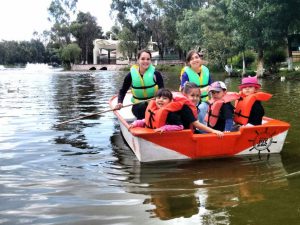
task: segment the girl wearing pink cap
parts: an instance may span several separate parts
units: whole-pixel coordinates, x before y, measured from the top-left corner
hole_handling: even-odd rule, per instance
[[[249,124],[256,125],[262,125],[262,119],[264,115],[264,109],[260,101],[268,101],[272,95],[264,92],[259,91],[261,85],[259,84],[256,76],[254,77],[249,76],[242,78],[242,82],[239,86],[241,98],[235,102],[235,110],[234,121],[236,124],[243,125]]]

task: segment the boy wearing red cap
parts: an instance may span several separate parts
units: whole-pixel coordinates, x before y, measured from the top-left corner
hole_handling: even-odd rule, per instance
[[[235,109],[234,122],[241,125],[251,124],[254,125],[262,125],[262,119],[264,115],[264,109],[260,101],[268,101],[272,95],[264,92],[259,91],[261,85],[259,84],[256,76],[254,77],[249,76],[242,78],[242,82],[239,86],[241,98],[235,102]]]

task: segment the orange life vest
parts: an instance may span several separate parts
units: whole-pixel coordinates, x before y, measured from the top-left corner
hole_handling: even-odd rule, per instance
[[[223,97],[223,98],[219,100],[215,100],[215,101],[212,99],[209,100],[209,107],[205,117],[205,121],[212,127],[214,127],[216,124],[219,118],[220,112],[220,110],[223,104],[229,102],[236,100],[240,98],[240,96],[238,93],[234,92],[227,92]]]
[[[165,125],[166,125],[166,120],[169,112],[175,112],[181,110],[184,105],[186,105],[192,110],[195,117],[196,119],[197,117],[197,109],[195,105],[183,95],[178,93],[173,93],[173,101],[169,103],[164,107],[159,109],[156,104],[155,100],[151,100],[147,107],[145,114],[145,123],[146,127],[154,129],[159,128]]]
[[[234,122],[242,125],[246,125],[248,122],[248,121],[252,107],[255,101],[268,101],[272,96],[271,94],[263,92],[258,92],[245,97],[244,95],[240,94],[241,95],[240,99],[236,100],[235,104],[234,121]]]

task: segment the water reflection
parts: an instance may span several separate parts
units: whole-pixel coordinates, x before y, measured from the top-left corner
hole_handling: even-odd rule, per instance
[[[127,179],[128,185],[125,185],[126,191],[130,193],[148,195],[143,204],[149,204],[155,207],[148,211],[151,217],[157,217],[163,220],[168,220],[181,217],[188,218],[192,217],[196,215],[206,221],[218,220],[227,221],[230,215],[220,217],[219,213],[224,212],[224,209],[238,206],[244,204],[249,204],[265,200],[264,192],[285,187],[289,184],[286,178],[286,172],[283,166],[280,155],[266,155],[259,157],[252,156],[250,157],[189,161],[171,162],[140,164],[137,160],[131,160],[134,156],[128,147],[124,147],[123,139],[117,132],[110,138],[118,159],[115,163],[128,173]]]
[[[102,74],[92,73],[88,73],[86,74],[81,74],[77,76],[57,76],[53,77],[52,84],[53,84],[55,93],[53,99],[57,114],[58,123],[83,116],[89,115],[107,109],[108,105],[106,97],[110,95],[107,91],[110,80],[110,76],[97,76]],[[92,149],[93,147],[88,142],[86,135],[90,135],[84,131],[101,124],[101,117],[105,117],[104,113],[96,115],[58,126],[54,126],[54,128],[64,132],[63,136],[59,136],[54,140],[58,144],[69,144],[74,147],[81,149]],[[79,154],[85,154],[84,152]]]
[[[0,204],[0,223],[5,224],[148,224],[244,224],[252,225],[285,224],[299,224],[299,165],[299,134],[300,130],[299,115],[299,99],[300,82],[278,83],[263,79],[263,87],[274,94],[272,103],[266,106],[266,110],[271,116],[291,122],[292,126],[281,156],[272,155],[268,158],[242,158],[161,163],[141,165],[122,139],[116,117],[110,112],[98,116],[75,121],[62,127],[55,126],[57,123],[108,108],[108,99],[117,93],[126,72],[97,71],[89,73],[57,72],[36,73],[18,69],[6,69],[0,71],[0,202],[6,204]],[[171,75],[165,74],[165,84],[174,90],[178,88],[178,74]],[[231,78],[225,80],[230,87],[237,87],[238,79]]]

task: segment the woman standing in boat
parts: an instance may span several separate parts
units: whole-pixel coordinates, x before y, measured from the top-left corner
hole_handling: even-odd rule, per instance
[[[180,89],[182,90],[184,86],[184,85],[187,81],[195,83],[199,88],[200,86],[201,94],[201,100],[199,106],[198,104],[199,114],[198,119],[202,124],[206,124],[204,120],[206,113],[208,109],[208,89],[209,85],[213,82],[210,75],[209,70],[206,66],[203,65],[203,54],[200,53],[195,50],[190,50],[192,51],[189,51],[186,58],[186,62],[187,66],[185,66],[182,70],[180,80],[181,80]]]
[[[151,63],[151,51],[143,49],[138,52],[137,57],[137,61],[138,65],[134,65],[130,68],[130,72],[126,76],[124,80],[123,84],[119,92],[118,99],[118,103],[115,108],[117,110],[123,108],[123,101],[128,90],[131,86],[132,96],[131,102],[135,103],[132,108],[132,112],[137,119],[141,119],[145,118],[145,111],[147,107],[148,103],[143,101],[154,97],[158,89],[163,88],[164,86],[162,75],[157,71],[156,71],[154,66]]]

